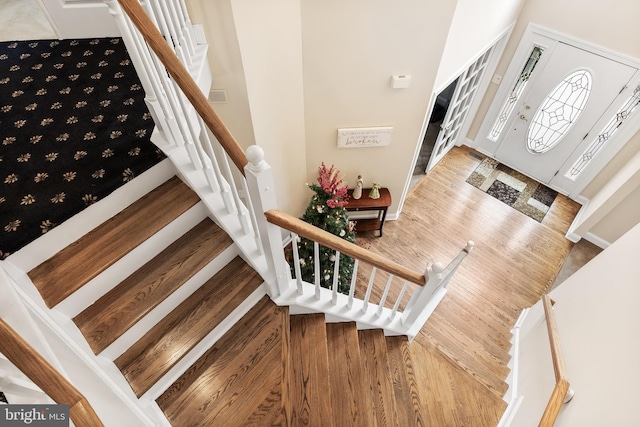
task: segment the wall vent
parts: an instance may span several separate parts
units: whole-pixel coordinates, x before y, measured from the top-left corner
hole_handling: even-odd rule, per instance
[[[210,91],[209,96],[209,101],[212,103],[227,103],[228,101],[227,97],[226,92],[225,90],[216,90],[214,89]]]

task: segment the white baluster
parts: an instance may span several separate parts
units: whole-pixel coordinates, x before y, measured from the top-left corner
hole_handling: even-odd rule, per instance
[[[191,65],[192,61],[192,57],[196,54],[191,43],[187,39],[184,29],[184,22],[180,15],[182,11],[180,8],[176,8],[175,2],[171,1],[166,2],[168,6],[168,10],[172,22],[176,32],[180,45],[187,50],[186,54],[189,59]]]
[[[337,304],[337,298],[339,283],[339,268],[340,252],[336,251],[335,255],[334,272],[333,276],[332,293],[332,304],[335,305]]]
[[[109,0],[105,2],[108,5],[110,13],[115,19],[130,57],[145,93],[145,100],[148,106],[150,112],[158,129],[169,144],[175,144],[174,138],[171,132],[171,128],[165,129],[165,124],[169,122],[172,118],[171,112],[167,110],[166,100],[155,76],[153,72],[154,71],[145,54],[147,46],[139,41],[141,37],[139,33],[128,18],[123,12],[116,0]],[[157,111],[156,102],[160,106],[161,114]]]
[[[249,217],[251,221],[251,228],[253,229],[254,237],[257,247],[262,255],[262,248],[257,221],[256,214],[253,206],[253,202],[249,194],[246,178],[241,180],[245,196],[244,200],[249,212]]]
[[[163,1],[153,0],[151,3],[154,8],[156,14],[163,29],[168,32],[164,34],[167,40],[171,40],[175,52],[179,59],[186,65],[191,65],[191,58],[187,55],[185,53],[179,42],[179,38],[174,23],[171,18],[171,15],[168,9],[167,4]]]
[[[349,309],[351,309],[353,304],[355,290],[357,278],[358,263],[358,259],[355,259],[353,272],[351,280],[348,300],[347,307]]]
[[[233,177],[233,173],[230,164],[226,151],[222,150],[221,159],[225,174],[229,182],[231,193],[233,197],[233,203],[228,206],[228,211],[230,215],[235,211],[238,217],[242,229],[245,234],[251,233],[249,220],[246,209],[242,209],[243,204],[239,196],[238,190]]]
[[[316,299],[320,299],[320,269],[319,250],[319,246],[318,242],[314,242],[314,275],[315,295]]]
[[[372,290],[375,276],[376,272],[376,267],[373,267],[371,275],[369,281],[362,307],[362,313],[365,314],[367,310],[368,306],[368,304]]]
[[[166,69],[157,56],[149,48],[141,35],[129,20],[127,20],[135,37],[141,53],[144,57],[153,81],[159,84],[159,99],[163,99],[163,112],[170,128],[173,143],[179,146],[183,146],[187,133],[183,125],[184,119],[177,104],[175,92],[172,84],[168,78]]]
[[[224,180],[221,173],[217,158],[213,149],[213,145],[207,128],[202,118],[198,114],[198,122],[201,128],[201,132],[202,144],[207,155],[211,159],[211,163],[213,171],[213,183],[210,182],[210,187],[213,192],[220,192],[222,187],[221,184]]]
[[[204,129],[204,131],[208,140],[208,149],[212,152],[211,156],[215,160],[214,165],[214,171],[219,182],[219,190],[221,193],[226,211],[229,214],[233,214],[235,211],[234,203],[230,189],[230,186],[227,182],[222,171],[226,157],[226,154],[222,146],[220,145],[215,136],[209,133],[208,129]],[[218,159],[222,159],[223,165],[221,168],[219,160]],[[203,120],[200,118],[201,123],[204,124]],[[214,144],[212,141],[212,137],[215,142]]]
[[[190,17],[184,1],[176,0],[176,7],[180,21],[182,25],[185,36],[189,45],[190,51],[193,55],[195,52],[195,44],[196,46],[195,38],[193,34],[193,25],[190,19]]]
[[[409,284],[409,281],[405,281],[400,293],[397,298],[397,299],[389,316],[389,320],[393,320],[394,319],[400,304],[404,295]]]
[[[294,263],[294,269],[296,278],[297,288],[297,292],[299,295],[303,295],[302,277],[300,265],[300,260],[299,256],[298,243],[300,241],[300,237],[295,233],[291,233],[292,239],[292,244]]]
[[[376,314],[377,317],[381,317],[382,313],[387,296],[389,292],[393,277],[394,276],[390,274],[387,282],[380,302]]]

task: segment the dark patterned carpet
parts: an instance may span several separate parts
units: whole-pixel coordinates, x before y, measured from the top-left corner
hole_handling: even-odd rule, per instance
[[[534,180],[490,158],[485,158],[468,178],[466,182],[480,189],[490,195],[539,222],[542,221],[555,199],[558,193]]]
[[[149,141],[154,124],[144,101],[144,93],[121,38],[77,40],[49,40],[0,43],[0,260],[5,258],[93,203],[105,197],[119,187],[159,162],[165,156]]]

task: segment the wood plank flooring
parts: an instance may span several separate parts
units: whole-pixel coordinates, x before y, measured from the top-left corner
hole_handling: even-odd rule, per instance
[[[563,236],[581,206],[560,194],[541,224],[464,182],[480,162],[468,146],[454,148],[408,195],[399,220],[386,222],[384,237],[378,237],[371,233],[359,233],[355,241],[360,245],[418,271],[423,271],[436,260],[445,264],[455,257],[468,240],[475,241],[475,248],[454,275],[444,299],[412,344],[412,355],[423,353],[413,364],[420,384],[429,384],[428,390],[420,390],[426,425],[451,426],[495,426],[507,405],[501,399],[506,388],[505,379],[507,371],[510,330],[522,309],[534,304],[553,282],[573,244]],[[387,278],[381,275],[377,280],[371,301],[379,300]],[[367,283],[370,269],[363,264],[359,270],[359,283]],[[402,283],[395,281],[390,296],[398,294]]]

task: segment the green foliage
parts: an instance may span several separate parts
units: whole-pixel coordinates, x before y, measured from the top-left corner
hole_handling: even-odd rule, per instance
[[[353,230],[353,225],[348,219],[347,212],[344,206],[348,197],[346,193],[347,187],[337,175],[337,171],[332,166],[328,171],[323,163],[319,170],[318,184],[309,185],[310,189],[315,193],[311,198],[303,216],[301,219],[306,222],[353,243],[355,242],[355,234]],[[310,283],[315,283],[314,254],[314,242],[301,237],[298,244],[300,261],[301,275],[303,280]],[[332,289],[336,254],[333,250],[320,245],[319,249],[320,279],[320,286]],[[354,259],[341,254],[339,259],[338,284],[338,291],[348,295],[354,266]]]

